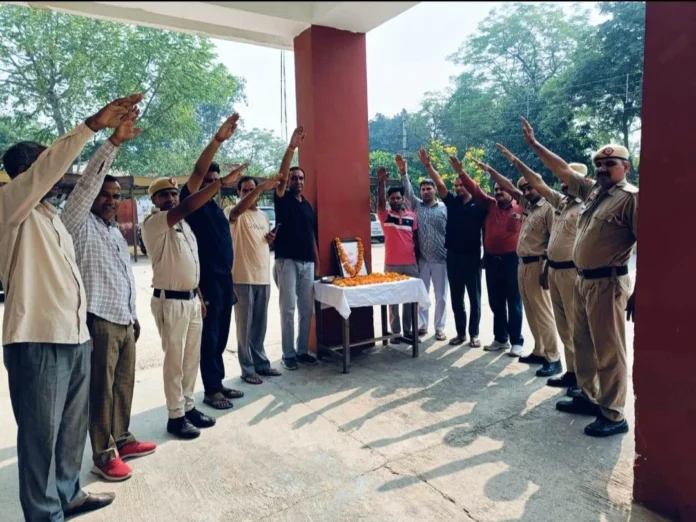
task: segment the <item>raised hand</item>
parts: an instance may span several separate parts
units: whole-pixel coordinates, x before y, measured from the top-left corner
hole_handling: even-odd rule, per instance
[[[278,174],[274,176],[273,176],[262,181],[261,185],[262,185],[264,190],[269,190],[269,189],[277,187],[279,185],[283,178],[282,174]]]
[[[230,186],[234,184],[241,177],[243,173],[246,169],[249,164],[248,162],[239,166],[233,170],[228,174],[220,179],[223,186]]]
[[[388,175],[385,167],[381,166],[382,167],[379,167],[377,172],[378,180],[379,183],[383,183],[386,182]]]
[[[406,162],[403,157],[399,154],[396,154],[395,159],[396,164],[401,174],[404,174],[406,170]]]
[[[143,100],[143,95],[138,93],[128,96],[116,99],[105,106],[96,113],[88,118],[85,123],[92,131],[97,132],[105,128],[116,128],[119,126],[136,104]]]
[[[501,144],[500,143],[496,143],[496,147],[500,153],[501,152],[504,155],[509,162],[514,164],[516,159],[517,159],[510,151]]]
[[[289,146],[293,151],[298,148],[306,136],[303,125],[299,125],[294,131],[290,139]]]
[[[461,175],[462,174],[466,174],[463,168],[461,161],[455,156],[449,156],[449,160],[451,165],[455,172],[456,172]]]
[[[110,138],[110,140],[114,145],[118,147],[124,142],[129,141],[137,137],[141,133],[142,129],[138,128],[134,128],[135,122],[140,114],[140,111],[138,107],[133,107],[126,115],[120,124]]]
[[[418,152],[418,155],[419,159],[423,166],[427,168],[431,165],[431,161],[429,156],[427,152],[424,148],[420,148]]]
[[[480,168],[486,172],[490,174],[491,170],[492,170],[490,166],[482,162],[481,162],[474,158],[470,159]]]
[[[214,137],[215,140],[220,143],[224,142],[232,136],[237,128],[239,117],[238,113],[234,113],[233,115],[226,119],[217,132]]]
[[[536,144],[536,140],[534,135],[534,131],[532,127],[524,117],[520,116],[522,123],[523,129],[523,133],[525,141],[530,147]]]

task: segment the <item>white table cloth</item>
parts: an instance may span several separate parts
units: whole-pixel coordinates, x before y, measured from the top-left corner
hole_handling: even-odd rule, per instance
[[[429,296],[421,279],[411,277],[407,280],[353,287],[339,287],[335,285],[322,283],[318,281],[314,283],[314,298],[321,303],[323,308],[334,307],[345,320],[349,317],[353,308],[382,305],[410,303],[417,302],[422,308],[430,308]]]

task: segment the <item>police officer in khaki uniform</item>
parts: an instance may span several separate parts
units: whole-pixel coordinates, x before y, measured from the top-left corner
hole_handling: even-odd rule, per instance
[[[542,277],[553,220],[554,214],[552,205],[542,197],[523,177],[518,182],[517,187],[509,180],[486,164],[476,162],[482,169],[488,172],[499,186],[507,192],[525,208],[525,215],[523,220],[518,243],[517,252],[520,262],[518,270],[518,284],[528,322],[535,341],[534,351],[529,355],[519,359],[523,364],[544,364],[535,374],[540,377],[548,377],[562,372],[551,299],[548,288]]]
[[[203,206],[219,191],[222,185],[234,183],[247,165],[243,165],[226,176],[217,179],[201,190],[189,196],[179,206],[179,195],[178,184],[174,178],[159,178],[151,183],[148,192],[158,210],[146,218],[142,226],[142,237],[153,266],[153,293],[151,308],[161,339],[165,358],[163,366],[164,388],[169,417],[166,431],[184,439],[193,439],[200,435],[199,429],[214,426],[215,419],[200,412],[194,406],[193,394],[200,360],[202,325],[205,309],[198,286],[200,279],[200,266],[196,238],[184,218]]]
[[[548,379],[547,384],[551,386],[568,388],[567,394],[572,397],[580,393],[575,374],[575,360],[572,328],[574,316],[574,288],[577,272],[571,256],[575,239],[577,218],[582,202],[580,198],[568,195],[568,185],[561,182],[561,193],[547,186],[540,175],[532,170],[504,147],[498,143],[497,148],[518,170],[534,189],[555,207],[555,215],[548,246],[548,259],[546,265],[547,273],[543,276],[548,282],[557,330],[564,345],[567,371],[562,376]],[[584,177],[587,173],[587,167],[579,163],[571,163],[570,167]]]
[[[525,139],[549,168],[568,186],[569,194],[583,199],[579,214],[572,258],[579,271],[574,290],[575,319],[573,337],[576,353],[576,373],[581,396],[557,402],[556,408],[564,412],[597,415],[596,420],[584,428],[587,435],[600,437],[628,432],[628,424],[624,416],[627,384],[626,344],[624,310],[630,319],[634,317],[635,298],[631,293],[631,283],[628,274],[628,263],[637,238],[638,189],[624,179],[630,169],[629,152],[624,146],[611,144],[601,147],[592,157],[597,178],[596,184],[570,168],[563,160],[540,145],[534,138],[533,129],[523,120]]]

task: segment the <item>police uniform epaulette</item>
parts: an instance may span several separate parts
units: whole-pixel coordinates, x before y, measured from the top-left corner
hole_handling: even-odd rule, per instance
[[[619,188],[625,192],[632,194],[636,194],[639,192],[639,188],[628,182]]]

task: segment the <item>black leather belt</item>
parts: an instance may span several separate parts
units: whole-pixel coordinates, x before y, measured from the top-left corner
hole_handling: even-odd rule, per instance
[[[613,277],[612,276],[614,272],[618,276],[627,275],[629,271],[627,266],[621,266],[619,267],[604,267],[596,269],[592,269],[584,270],[582,269],[578,270],[578,275],[585,279],[597,279]]]
[[[568,269],[575,268],[574,262],[572,261],[556,262],[549,259],[548,258],[548,263],[549,267],[557,270],[564,269]]]
[[[520,262],[523,264],[530,264],[536,262],[538,262],[544,259],[546,259],[546,255],[541,255],[539,256],[528,256],[520,257]]]
[[[166,299],[190,300],[195,298],[198,294],[197,293],[197,289],[190,291],[178,291],[164,290],[164,294]],[[159,289],[154,289],[153,293],[154,297],[159,298],[162,291]]]

